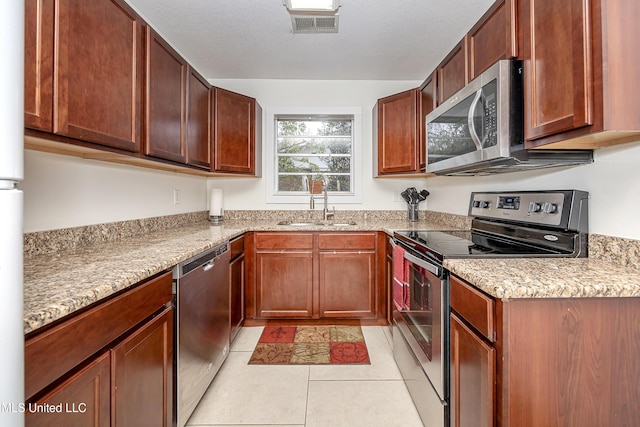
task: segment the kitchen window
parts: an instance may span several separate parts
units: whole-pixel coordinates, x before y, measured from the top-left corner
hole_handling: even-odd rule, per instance
[[[267,158],[267,168],[269,191],[267,191],[267,201],[273,203],[308,203],[312,187],[318,191],[326,184],[330,203],[361,203],[360,162],[360,140],[361,116],[360,109],[326,108],[321,111],[312,109],[283,109],[267,112],[267,140],[271,149]]]

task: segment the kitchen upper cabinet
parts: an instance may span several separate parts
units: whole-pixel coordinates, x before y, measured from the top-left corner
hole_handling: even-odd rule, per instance
[[[454,94],[464,87],[468,82],[467,50],[466,38],[461,40],[450,52],[440,64],[436,68],[437,77],[438,99],[438,105],[442,104]]]
[[[595,148],[621,142],[636,141],[640,132],[640,98],[629,95],[640,91],[638,76],[640,72],[640,29],[637,22],[640,17],[640,3],[635,0],[535,0],[523,0],[521,18],[523,31],[525,136],[527,148]]]
[[[469,31],[466,37],[469,73],[469,81],[474,79],[493,64],[500,60],[518,57],[517,8],[518,0],[498,0]]]
[[[374,150],[374,176],[378,176],[405,174],[414,174],[421,172],[421,159],[425,150],[423,137],[424,131],[422,108],[422,92],[418,89],[412,89],[407,91],[379,99],[373,110],[373,118]]]
[[[89,2],[82,0],[60,0],[55,3],[56,7],[55,34],[54,97],[53,102],[54,114],[53,133],[105,146],[139,153],[141,145],[140,113],[142,86],[142,24],[140,19],[127,4],[119,0],[98,0]],[[41,82],[36,80],[36,84],[43,84],[47,82],[46,74]],[[29,44],[26,50],[32,49]],[[29,93],[34,89],[30,86]]]
[[[213,102],[214,106],[213,110],[214,118],[213,122],[214,166],[213,171],[261,176],[261,134],[262,110],[256,99],[220,88],[214,88]]]
[[[318,237],[319,257],[319,314],[321,318],[375,318],[377,314],[376,309],[377,294],[376,259],[376,233],[320,233]]]
[[[153,157],[182,163],[186,163],[185,113],[187,68],[187,62],[151,28],[147,26],[146,97],[146,115],[145,154]]]
[[[211,165],[211,88],[206,79],[197,73],[193,68],[189,67],[188,72],[187,123],[187,130],[186,134],[187,140],[187,164],[205,169],[210,171]]]
[[[53,76],[54,2],[49,0],[25,0],[25,45],[24,68],[24,115],[25,127],[51,132],[53,127]]]

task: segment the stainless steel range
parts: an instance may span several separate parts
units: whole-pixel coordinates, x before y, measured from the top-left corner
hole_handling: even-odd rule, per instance
[[[449,426],[449,273],[443,266],[443,261],[448,258],[543,257],[586,257],[588,252],[588,192],[574,190],[557,191],[479,192],[472,193],[469,205],[469,215],[473,217],[471,231],[406,230],[394,232],[394,241],[393,332],[394,356],[424,424],[428,426]]]

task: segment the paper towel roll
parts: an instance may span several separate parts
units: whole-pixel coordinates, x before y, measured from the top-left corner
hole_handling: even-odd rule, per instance
[[[223,216],[224,212],[223,205],[223,189],[217,188],[212,188],[210,198],[210,216]]]

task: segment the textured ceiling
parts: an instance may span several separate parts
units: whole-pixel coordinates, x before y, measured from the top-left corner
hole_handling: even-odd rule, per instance
[[[495,0],[343,0],[339,15],[339,32],[335,34],[293,34],[289,15],[280,0],[125,0],[135,9],[201,73],[208,79],[297,79],[330,80],[423,80]]]

